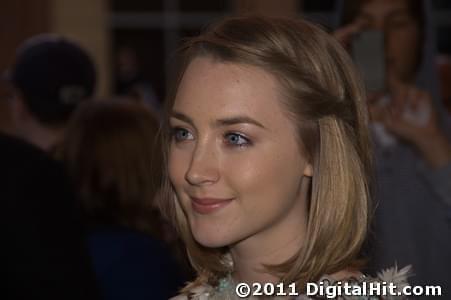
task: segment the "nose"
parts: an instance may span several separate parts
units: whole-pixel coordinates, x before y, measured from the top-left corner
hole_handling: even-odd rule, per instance
[[[212,184],[218,181],[220,177],[218,156],[216,152],[215,147],[212,143],[206,142],[201,144],[197,144],[192,154],[191,161],[188,169],[185,175],[185,180],[192,185],[198,185],[196,186]]]

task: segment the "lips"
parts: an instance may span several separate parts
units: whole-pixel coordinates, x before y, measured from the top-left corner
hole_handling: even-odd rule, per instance
[[[193,210],[200,214],[208,214],[217,211],[226,206],[232,201],[233,201],[233,198],[226,199],[212,198],[202,198],[190,197]]]

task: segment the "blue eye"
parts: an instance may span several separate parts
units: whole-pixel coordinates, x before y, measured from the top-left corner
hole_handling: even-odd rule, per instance
[[[250,140],[242,135],[237,133],[229,133],[225,135],[226,143],[233,146],[237,146],[241,147],[248,146],[251,144]]]
[[[193,135],[186,129],[178,127],[176,127],[171,129],[171,134],[173,138],[176,142],[182,142],[180,141],[190,140],[194,139]]]

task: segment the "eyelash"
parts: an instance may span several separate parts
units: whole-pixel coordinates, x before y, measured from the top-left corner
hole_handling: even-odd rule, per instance
[[[182,132],[188,133],[192,135],[187,129],[180,127],[173,127],[175,128],[171,128],[170,133],[171,139],[172,139],[177,143],[187,140],[186,138],[182,138],[178,136],[177,135]]]
[[[251,140],[242,134],[235,132],[228,132],[224,134],[224,139],[227,146],[233,147],[237,147],[241,148],[251,146],[252,144]],[[192,134],[187,129],[180,127],[173,127],[175,128],[171,128],[170,132],[171,138],[175,143],[179,143],[187,140],[191,140],[194,138],[186,138],[178,136],[181,133],[187,133],[191,135],[192,137]],[[229,138],[231,137],[234,136],[238,137],[238,139],[245,140],[238,143],[230,142]]]
[[[229,146],[242,148],[243,147],[247,147],[252,145],[250,139],[239,133],[233,132],[229,132],[224,135],[224,139],[226,140],[226,144]],[[237,139],[241,139],[245,141],[244,142],[238,143],[229,142],[231,141],[228,138],[232,136],[235,136],[239,138]]]

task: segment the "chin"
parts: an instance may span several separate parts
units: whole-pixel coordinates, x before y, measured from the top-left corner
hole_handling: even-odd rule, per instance
[[[225,226],[214,228],[214,226],[208,226],[208,224],[204,224],[200,226],[200,224],[195,225],[191,224],[191,229],[194,239],[200,244],[205,247],[212,248],[219,248],[231,245],[237,240],[233,238],[233,234],[230,232],[225,232],[220,229],[226,229]]]
[[[196,241],[203,246],[209,248],[219,248],[227,246],[231,244],[231,243],[224,239],[223,238],[223,237],[218,234],[207,234],[203,233],[193,232],[193,236]]]

